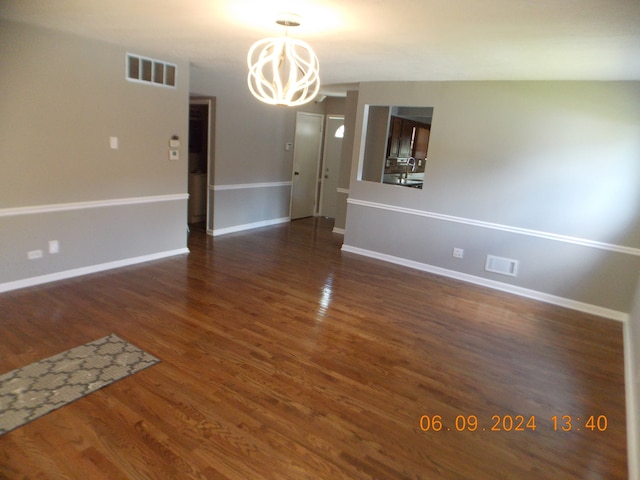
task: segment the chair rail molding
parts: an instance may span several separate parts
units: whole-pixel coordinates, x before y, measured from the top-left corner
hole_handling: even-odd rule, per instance
[[[499,224],[432,212],[385,204],[357,199],[349,198],[346,203],[360,206],[391,211],[462,224],[524,235],[593,248],[635,256],[640,256],[640,248],[625,246],[576,237],[518,227]]]
[[[184,192],[180,194],[174,194],[114,199],[54,204],[31,206],[8,208],[0,209],[0,217],[5,217],[23,215],[47,213],[65,211],[129,205],[187,200],[190,196]]]

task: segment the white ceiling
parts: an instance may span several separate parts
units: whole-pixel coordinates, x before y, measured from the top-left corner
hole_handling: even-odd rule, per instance
[[[246,53],[253,42],[263,37],[281,35],[284,29],[274,23],[279,12],[293,12],[302,16],[302,25],[289,33],[310,43],[320,59],[321,79],[325,85],[377,80],[640,80],[640,0],[258,0],[0,0],[0,17],[105,40],[144,55],[164,54],[185,58],[200,66],[246,71]]]

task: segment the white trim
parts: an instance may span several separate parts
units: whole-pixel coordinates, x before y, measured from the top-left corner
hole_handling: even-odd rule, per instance
[[[284,181],[280,182],[269,182],[257,183],[239,184],[217,185],[209,185],[209,189],[216,191],[229,190],[260,188],[283,187],[290,187],[293,183],[290,181]]]
[[[532,299],[615,320],[625,322],[630,316],[626,313],[549,294],[467,274],[397,257],[343,244],[342,249],[343,251],[357,254],[435,274],[451,278]]]
[[[129,205],[161,202],[187,200],[190,196],[187,194],[172,194],[168,195],[162,195],[142,197],[137,197],[105,200],[68,203],[43,205],[0,209],[0,217],[57,212],[62,211],[77,210],[95,208]]]
[[[9,291],[38,285],[89,274],[155,260],[182,254],[189,253],[188,247],[179,249],[141,256],[78,268],[54,273],[40,276],[13,281],[0,284],[0,293]]]
[[[441,220],[468,225],[541,238],[604,250],[636,256],[640,256],[640,248],[631,247],[613,244],[575,237],[511,226],[482,221],[414,209],[349,198],[347,201],[350,204],[402,213]]]
[[[340,188],[337,188],[337,193],[345,194],[349,195],[350,191],[349,189],[342,188],[338,187]]]
[[[640,480],[640,460],[638,457],[638,451],[640,451],[640,431],[637,430],[637,418],[638,406],[640,403],[640,393],[637,388],[638,384],[637,381],[640,376],[640,367],[633,364],[633,348],[631,330],[631,322],[634,320],[627,320],[623,327],[624,351],[625,375],[626,425],[628,434],[627,437],[627,449],[629,480]]]
[[[212,137],[211,127],[215,124],[215,107],[216,97],[207,96],[205,97],[190,97],[190,105],[198,105],[207,107],[207,153],[206,157],[207,171],[206,176],[207,188],[205,197],[206,205],[206,222],[207,234],[213,222],[211,208],[211,198],[210,198],[212,189],[209,186],[213,175],[214,167],[213,165],[215,158],[211,149]]]
[[[242,231],[268,226],[284,223],[290,222],[290,217],[283,217],[281,218],[268,220],[239,225],[217,229],[215,229],[212,231],[208,231],[209,234],[216,236]]]
[[[341,228],[334,227],[332,231],[334,233],[340,234],[343,235],[345,234],[345,230]]]

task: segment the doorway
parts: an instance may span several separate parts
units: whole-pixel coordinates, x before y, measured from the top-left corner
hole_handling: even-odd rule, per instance
[[[212,198],[210,192],[213,181],[214,137],[215,127],[215,97],[191,97],[189,111],[189,126],[188,191],[189,195],[188,208],[188,222],[190,229],[200,229],[211,233],[213,226],[213,219]]]
[[[325,135],[323,157],[323,163],[321,179],[321,187],[319,215],[335,219],[336,214],[337,192],[339,178],[342,149],[342,141],[344,134],[344,115],[328,115],[326,121]]]
[[[291,199],[291,220],[315,215],[320,184],[319,173],[322,146],[324,115],[320,114],[297,112],[296,119]]]

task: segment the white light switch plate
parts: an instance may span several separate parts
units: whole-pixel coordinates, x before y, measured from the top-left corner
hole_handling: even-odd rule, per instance
[[[51,254],[55,254],[59,253],[60,249],[59,245],[59,241],[55,240],[50,240],[48,243],[49,249],[49,253]]]

